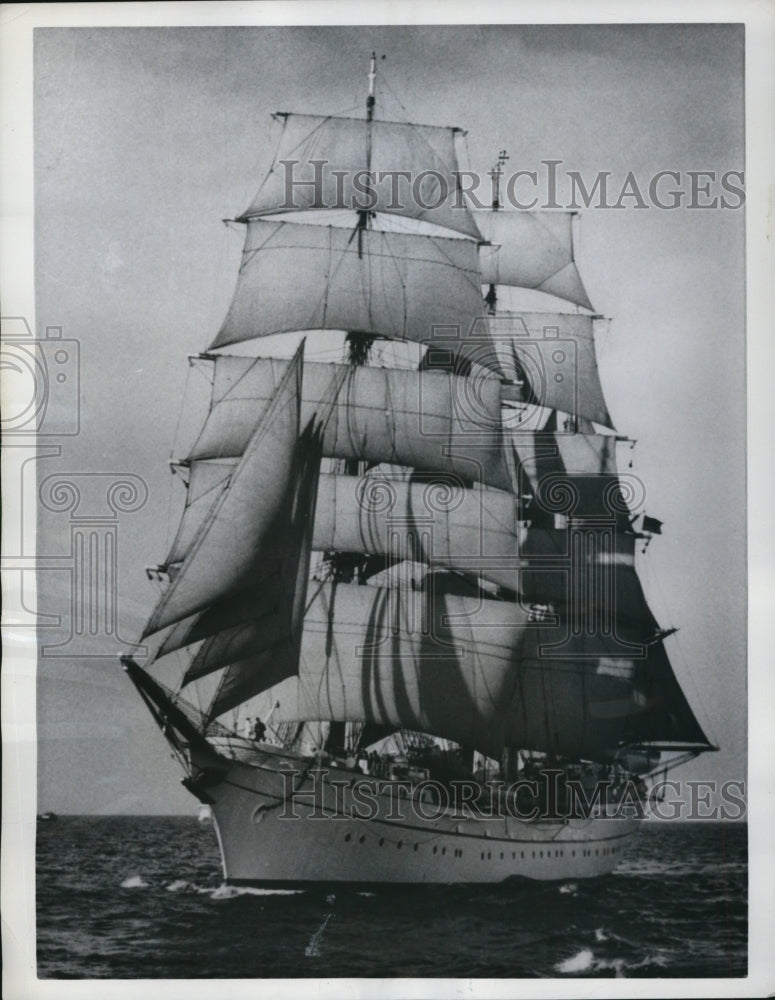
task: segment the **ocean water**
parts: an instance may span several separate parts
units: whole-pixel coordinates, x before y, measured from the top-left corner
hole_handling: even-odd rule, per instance
[[[673,824],[645,821],[635,844],[614,874],[585,882],[538,883],[518,880],[492,887],[453,886],[375,889],[368,892],[328,885],[300,892],[223,887],[214,829],[192,817],[61,817],[57,822],[39,823],[37,847],[38,976],[42,978],[93,978],[430,977],[739,977],[747,972],[747,831],[744,824]]]

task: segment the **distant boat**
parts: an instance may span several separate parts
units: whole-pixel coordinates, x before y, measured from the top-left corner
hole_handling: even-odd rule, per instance
[[[239,883],[330,881],[486,883],[516,875],[541,880],[591,877],[613,870],[636,827],[650,774],[712,749],[672,671],[661,630],[649,609],[635,569],[635,543],[660,527],[652,518],[637,533],[615,462],[616,434],[603,397],[594,351],[594,313],[573,258],[572,213],[503,211],[496,190],[492,206],[472,211],[442,194],[456,191],[455,130],[374,119],[374,60],[364,119],[277,114],[282,131],[275,164],[245,214],[247,240],[234,299],[210,351],[195,359],[213,385],[209,414],[191,452],[171,467],[187,489],[185,510],[168,558],[148,573],[165,588],[144,632],[156,677],[125,656],[125,668],[186,771],[185,785],[212,814],[228,882]],[[347,213],[342,226],[314,224],[308,215],[336,191],[353,163],[378,176],[382,167],[411,166],[417,178],[435,176],[438,187],[403,207],[385,199]],[[214,353],[265,336],[323,330],[346,333],[342,363],[305,362],[303,341],[293,358]],[[560,301],[552,312],[514,311],[510,293],[540,290]],[[299,204],[287,206],[280,165],[300,165]],[[559,802],[570,791],[592,797],[598,812],[578,817]],[[477,792],[459,811],[444,804],[455,787]],[[310,195],[319,166],[337,167],[321,177],[321,203]],[[509,801],[505,781],[520,786]]]
[[[58,820],[58,815],[52,811],[48,811],[37,815],[38,821],[43,822],[53,822]]]

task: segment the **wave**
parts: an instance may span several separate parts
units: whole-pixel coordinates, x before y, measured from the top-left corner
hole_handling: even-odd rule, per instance
[[[664,955],[658,951],[636,960],[616,956],[611,958],[596,957],[591,948],[583,948],[571,957],[555,964],[554,969],[558,972],[568,975],[577,975],[583,973],[591,975],[609,972],[613,971],[616,978],[622,978],[636,970],[656,966],[663,969],[668,963]],[[609,939],[602,933],[602,929],[598,928],[595,933],[597,941],[605,941]]]
[[[594,963],[594,956],[591,949],[585,948],[574,955],[555,965],[556,971],[565,974],[577,974],[586,971],[592,967]]]
[[[206,890],[211,896],[213,900],[231,899],[243,896],[279,896],[303,894],[306,890],[302,889],[287,889],[252,887],[253,886],[232,886],[224,884],[215,889]]]
[[[121,884],[121,888],[133,889],[138,888],[147,888],[150,884],[143,879],[140,875],[134,875],[125,879]]]
[[[330,919],[334,915],[329,913],[325,917],[321,925],[318,929],[312,936],[309,943],[305,949],[305,957],[319,957],[321,953],[321,944],[324,932]]]

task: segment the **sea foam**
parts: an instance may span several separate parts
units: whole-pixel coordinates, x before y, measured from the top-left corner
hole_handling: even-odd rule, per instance
[[[560,972],[566,974],[576,974],[590,969],[593,964],[594,958],[592,951],[589,949],[583,949],[575,955],[555,965],[555,969]]]

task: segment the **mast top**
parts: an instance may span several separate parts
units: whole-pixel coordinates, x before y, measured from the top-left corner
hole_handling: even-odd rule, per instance
[[[376,54],[374,50],[371,55],[370,66],[368,77],[368,94],[366,106],[367,110],[367,121],[372,122],[375,104],[375,91],[376,69]]]
[[[500,179],[503,173],[503,167],[506,161],[510,158],[506,149],[500,149],[497,162],[488,173],[492,180],[492,208],[497,211],[500,207]]]

